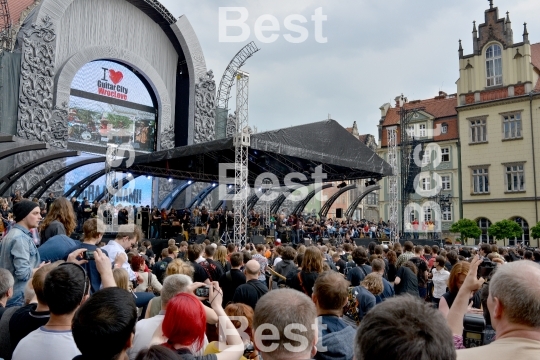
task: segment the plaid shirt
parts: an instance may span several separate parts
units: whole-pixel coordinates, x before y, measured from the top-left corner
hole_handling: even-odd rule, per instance
[[[396,265],[396,268],[398,268],[415,256],[416,255],[412,252],[405,252],[398,257]]]
[[[262,281],[266,281],[265,272],[268,265],[268,260],[263,255],[259,254],[256,254],[252,256],[252,259],[257,261],[260,265],[260,274],[258,279]]]

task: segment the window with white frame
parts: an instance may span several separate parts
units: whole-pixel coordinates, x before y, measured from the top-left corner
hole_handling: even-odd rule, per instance
[[[501,48],[498,44],[493,44],[488,47],[486,51],[486,73],[487,85],[488,87],[493,86],[502,85],[502,55]]]
[[[449,148],[441,148],[441,161],[444,162],[449,162],[450,160],[450,153]]]
[[[452,221],[452,216],[451,207],[445,207],[442,211],[442,221]]]
[[[523,191],[525,190],[524,164],[517,164],[515,165],[511,165],[505,166],[506,182],[506,192],[512,192]]]
[[[442,190],[451,190],[450,176],[448,175],[443,175],[445,176],[441,176],[442,184]]]
[[[430,164],[431,160],[431,153],[428,149],[428,151],[425,151],[422,157],[422,166],[426,166],[426,165]]]
[[[473,189],[472,189],[474,194],[480,194],[489,193],[489,177],[488,168],[476,168],[472,170],[472,177]]]
[[[448,131],[448,125],[445,123],[443,123],[441,128],[441,132],[442,134],[446,134]]]
[[[415,136],[415,129],[414,125],[410,125],[407,130],[408,137],[410,137],[411,138]]]
[[[423,206],[424,217],[424,221],[431,221],[432,219],[432,210],[430,206]]]
[[[426,135],[426,124],[420,124],[419,127],[419,137],[425,137]]]
[[[487,140],[487,135],[486,120],[484,119],[476,119],[474,120],[470,120],[471,143],[475,143],[486,142]]]
[[[504,139],[522,138],[522,129],[521,116],[520,112],[515,114],[505,115],[503,117],[503,135]]]
[[[482,232],[479,239],[480,242],[490,243],[492,242],[494,238],[488,234],[488,229],[492,224],[490,220],[486,218],[480,218],[477,220],[478,224],[478,225]]]
[[[420,180],[422,190],[427,191],[431,190],[431,181],[430,177],[421,177]]]

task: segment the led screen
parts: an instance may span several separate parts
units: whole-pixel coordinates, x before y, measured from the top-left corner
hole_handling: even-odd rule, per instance
[[[146,86],[137,75],[126,67],[111,61],[100,60],[88,63],[78,71],[72,83],[68,120],[68,140],[72,142],[83,143],[105,147],[109,144],[115,144],[130,143],[136,151],[151,152],[155,150],[156,112],[149,92]]]

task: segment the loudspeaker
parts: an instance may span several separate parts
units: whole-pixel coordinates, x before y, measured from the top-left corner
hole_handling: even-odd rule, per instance
[[[251,242],[256,245],[259,244],[265,244],[265,240],[264,236],[258,235],[253,235],[251,239]]]
[[[204,234],[199,234],[198,236],[197,234],[196,240],[195,240],[197,244],[202,244],[206,239],[206,235]]]
[[[184,235],[183,234],[179,234],[175,239],[175,243],[178,244],[179,244],[183,241],[185,241]]]
[[[323,242],[323,244],[327,244],[328,243],[330,239],[328,238],[322,238]]]
[[[305,246],[311,246],[312,244],[312,239],[310,238],[305,238],[304,240]]]
[[[379,243],[377,239],[367,238],[353,238],[353,240],[357,246],[363,246],[367,248],[369,244],[369,243],[374,242],[378,244]]]
[[[336,218],[342,218],[343,216],[343,209],[341,208],[336,208]]]

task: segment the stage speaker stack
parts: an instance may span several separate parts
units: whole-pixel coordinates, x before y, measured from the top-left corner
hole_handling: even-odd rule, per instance
[[[256,245],[259,244],[265,244],[265,240],[264,236],[260,235],[253,235],[251,239],[251,242]]]
[[[341,208],[336,208],[336,218],[342,218],[343,216],[343,209]]]
[[[204,234],[198,234],[196,238],[196,243],[198,244],[202,244],[206,239],[206,235]]]

